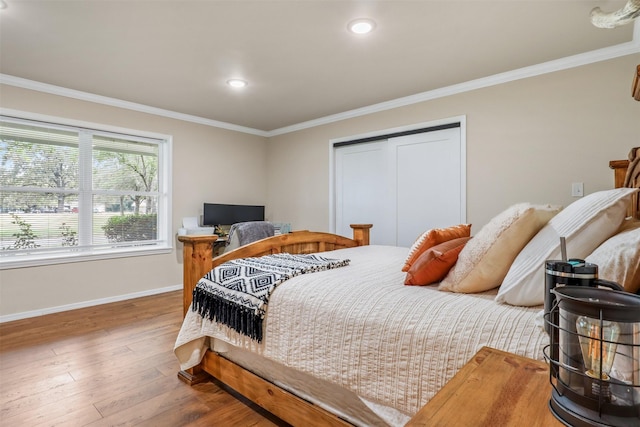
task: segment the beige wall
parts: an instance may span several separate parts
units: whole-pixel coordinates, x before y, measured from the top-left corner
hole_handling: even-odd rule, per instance
[[[0,89],[0,107],[132,129],[173,135],[173,173],[172,218],[174,235],[183,217],[201,214],[202,202],[241,203],[262,204],[266,202],[267,184],[265,180],[267,140],[262,137],[81,101],[3,85]],[[16,269],[0,270],[0,315],[4,316],[131,294],[147,292],[154,289],[182,284],[182,245],[176,241],[172,254],[125,258]]]
[[[509,205],[522,201],[568,205],[573,199],[570,195],[571,182],[584,182],[586,194],[611,187],[613,174],[607,166],[609,159],[625,158],[631,146],[640,145],[640,104],[630,97],[630,88],[633,69],[640,61],[640,55],[635,55],[509,83],[274,137],[270,139],[7,86],[0,86],[0,106],[24,111],[172,135],[173,139],[173,229],[179,228],[181,217],[201,214],[202,201],[267,204],[267,219],[291,222],[295,229],[329,230],[329,140],[342,137],[462,115],[467,117],[467,218],[476,231],[494,215]],[[4,316],[131,294],[181,284],[181,251],[179,246],[172,254],[87,262],[0,271],[0,315]]]
[[[612,60],[499,85],[274,137],[270,139],[268,156],[269,190],[268,201],[273,217],[288,221],[297,229],[329,230],[329,140],[368,132],[465,115],[467,120],[467,221],[473,224],[475,232],[494,215],[511,204],[523,201],[567,205],[576,199],[571,197],[571,182],[583,182],[585,194],[613,186],[613,173],[608,167],[608,160],[626,158],[630,148],[640,144],[640,104],[630,96],[630,88],[635,67],[640,61],[640,54]]]

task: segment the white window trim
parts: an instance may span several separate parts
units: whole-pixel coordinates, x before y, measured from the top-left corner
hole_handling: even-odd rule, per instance
[[[160,175],[159,192],[165,196],[160,198],[162,206],[159,210],[158,241],[162,243],[145,246],[120,247],[113,249],[99,249],[84,251],[80,253],[66,252],[56,252],[33,255],[26,254],[13,258],[0,259],[0,270],[29,267],[110,259],[137,256],[165,254],[173,252],[171,199],[172,195],[172,136],[164,134],[119,127],[40,114],[5,108],[0,108],[0,115],[8,116],[22,119],[53,123],[61,125],[93,129],[99,131],[118,133],[140,137],[164,140],[166,143],[160,144],[159,148],[163,151],[161,168],[165,173]]]

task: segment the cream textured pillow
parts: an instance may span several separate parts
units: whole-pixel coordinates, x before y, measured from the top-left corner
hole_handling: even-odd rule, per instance
[[[532,306],[544,304],[544,262],[549,259],[560,259],[560,237],[566,237],[567,254],[568,258],[584,258],[603,242],[615,233],[624,219],[632,194],[639,189],[619,188],[593,193],[575,201],[551,219],[517,256],[502,284],[496,297],[496,301],[513,305]]]
[[[585,258],[586,261],[598,265],[598,272],[599,278],[615,282],[623,286],[625,291],[634,293],[640,290],[640,221],[627,220],[616,234],[600,245],[595,251]]]
[[[560,211],[561,207],[546,205],[534,205],[527,203],[521,203],[510,207],[496,216],[484,226],[464,248],[459,255],[457,262],[439,285],[440,290],[465,293],[471,293],[482,292],[500,286],[516,256],[538,231],[554,216]]]

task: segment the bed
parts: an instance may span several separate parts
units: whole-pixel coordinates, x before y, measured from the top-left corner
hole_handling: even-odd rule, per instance
[[[543,359],[542,350],[549,340],[541,324],[543,289],[538,266],[526,264],[532,250],[539,257],[555,257],[558,249],[551,241],[549,226],[567,236],[569,255],[612,265],[613,272],[603,271],[640,288],[636,254],[630,266],[603,260],[622,258],[623,264],[629,260],[629,248],[637,250],[638,222],[629,217],[638,218],[637,195],[640,178],[632,176],[638,150],[633,150],[629,160],[609,163],[615,171],[617,189],[586,197],[565,208],[519,204],[499,215],[471,238],[458,235],[419,251],[434,234],[434,230],[425,231],[411,248],[369,245],[370,224],[352,225],[354,238],[304,231],[271,237],[212,258],[212,236],[179,236],[184,245],[184,321],[174,349],[181,364],[180,378],[191,385],[214,377],[292,425],[404,425],[484,345],[535,359]],[[320,253],[330,259],[349,260],[348,266],[294,276],[278,286],[271,296],[263,326],[264,338],[259,342],[219,322],[212,321],[191,309],[194,288],[206,273],[228,261],[279,253],[305,254]],[[430,265],[448,263],[447,275],[429,286],[405,286],[412,268],[402,269],[411,260],[414,267],[428,257]],[[460,239],[453,249],[433,251]],[[457,251],[453,264],[442,256]],[[577,224],[575,217],[589,215]]]

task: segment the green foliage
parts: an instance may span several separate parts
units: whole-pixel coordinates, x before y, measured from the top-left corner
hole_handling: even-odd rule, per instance
[[[17,215],[12,213],[11,216],[13,219],[12,224],[16,225],[20,228],[19,232],[12,234],[12,236],[16,238],[16,241],[10,246],[2,249],[8,250],[25,249],[31,249],[39,247],[41,245],[36,244],[35,239],[39,237],[31,230],[31,225],[22,219]]]
[[[70,190],[78,188],[78,147],[54,145],[44,140],[36,142],[18,139],[10,139],[3,135],[0,147],[0,179],[6,186],[21,187],[38,187],[43,189],[52,188],[58,190]],[[21,208],[28,212],[32,209],[50,206],[62,211],[67,199],[75,194],[74,192],[57,191],[53,193],[34,193],[27,191],[9,191],[4,194],[3,205],[12,208]],[[21,129],[20,125],[11,126]]]
[[[77,235],[76,231],[72,230],[70,226],[63,222],[59,228],[61,230],[62,240],[62,246],[77,246],[78,244]]]
[[[106,225],[102,227],[106,236],[110,242],[119,242],[136,241],[155,240],[157,237],[157,214],[148,214],[146,215],[132,215],[116,216],[110,217]]]

